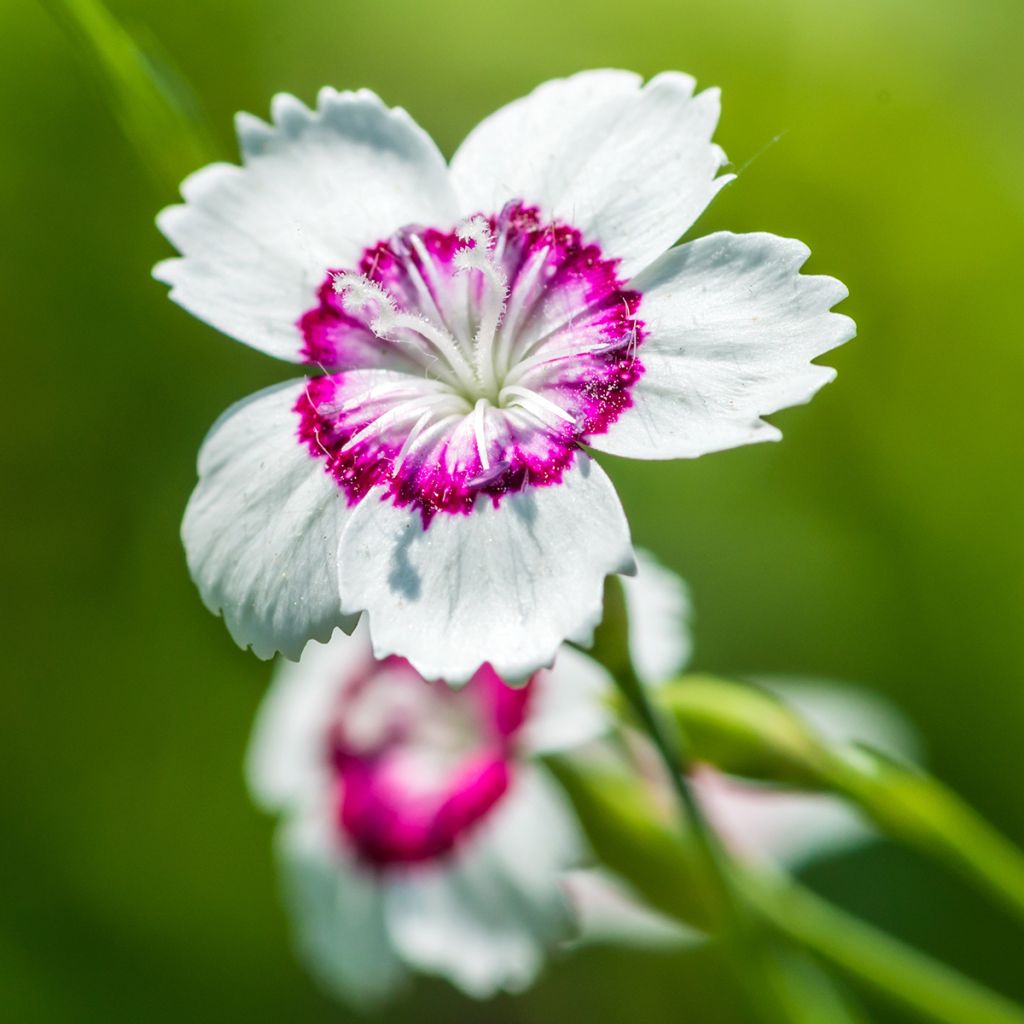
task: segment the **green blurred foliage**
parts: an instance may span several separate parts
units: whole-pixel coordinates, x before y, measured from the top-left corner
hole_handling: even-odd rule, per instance
[[[368,86],[411,111],[448,152],[481,116],[545,78],[587,67],[680,68],[724,89],[720,140],[739,172],[697,229],[768,230],[805,239],[815,252],[808,268],[846,281],[861,337],[829,357],[840,377],[808,407],[776,416],[786,441],[673,465],[606,462],[622,493],[636,538],[689,578],[699,607],[697,668],[716,673],[801,673],[860,681],[898,703],[926,736],[931,766],[1018,841],[1024,838],[1020,738],[1024,717],[1024,482],[1020,469],[1024,359],[1018,307],[1024,243],[1023,5],[1017,0],[728,0],[702,5],[661,0],[541,2],[266,0],[110,0],[115,15],[154,37],[201,96],[223,154],[231,156],[230,117],[237,108],[263,113],[278,89],[312,100],[319,85]],[[21,1022],[345,1020],[347,1014],[316,993],[291,957],[270,856],[271,824],[249,806],[240,775],[241,750],[270,667],[238,652],[189,583],[176,533],[202,435],[225,405],[290,371],[226,339],[171,305],[148,269],[169,250],[153,225],[154,212],[175,197],[157,193],[122,134],[89,65],[37,2],[0,0],[0,189],[4,202],[1,286],[6,375],[2,456],[5,664],[2,714],[0,980],[5,1017]],[[557,964],[528,996],[475,1006],[433,981],[384,1018],[536,1023],[568,1015],[589,1020],[735,1021],[724,980],[708,956],[591,952]],[[948,874],[886,847],[817,868],[811,879],[829,895],[1017,997],[1024,997],[1019,932]]]

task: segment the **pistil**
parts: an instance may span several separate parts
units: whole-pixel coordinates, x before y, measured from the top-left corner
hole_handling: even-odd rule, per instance
[[[351,313],[369,309],[374,311],[369,324],[371,331],[382,340],[395,340],[395,332],[402,329],[414,332],[428,342],[444,357],[454,376],[449,382],[461,390],[476,390],[477,377],[455,340],[444,330],[423,316],[399,311],[393,299],[380,285],[363,275],[346,273],[336,275],[333,280],[334,289]],[[443,363],[435,369],[439,375],[445,375],[445,367]]]

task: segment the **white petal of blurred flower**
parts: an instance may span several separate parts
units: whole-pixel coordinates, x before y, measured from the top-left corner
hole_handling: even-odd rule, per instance
[[[375,655],[402,655],[424,676],[464,684],[486,662],[508,681],[522,681],[552,661],[564,640],[587,644],[601,615],[603,578],[635,567],[628,526],[615,489],[589,450],[645,459],[684,458],[781,436],[762,416],[808,400],[835,372],[810,361],[854,335],[852,321],[829,311],[847,292],[835,279],[800,275],[807,247],[772,235],[719,233],[671,248],[731,176],[717,174],[725,156],[711,140],[719,115],[716,89],[694,95],[694,80],[674,72],[646,82],[630,72],[601,69],[549,82],[481,122],[448,164],[404,110],[387,108],[372,92],[321,91],[315,111],[288,95],[274,97],[271,123],[239,115],[242,166],[217,164],[198,171],[181,186],[185,203],[162,211],[157,223],[181,254],[154,269],[183,308],[250,346],[318,373],[260,393],[229,410],[206,438],[182,531],[191,572],[208,607],[222,613],[235,640],[265,658],[277,651],[296,659],[310,637],[323,641],[367,611]]]
[[[282,662],[260,714],[250,750],[247,771],[254,796],[267,808],[282,815],[279,852],[298,945],[311,970],[333,991],[357,1003],[387,998],[411,970],[442,974],[473,996],[527,985],[541,965],[545,950],[569,932],[570,918],[558,886],[559,874],[578,856],[578,838],[558,790],[531,764],[523,737],[538,692],[550,684],[545,672],[517,690],[506,686],[490,669],[483,669],[461,690],[427,682],[403,658],[374,659],[364,624],[350,637],[338,631],[326,646],[311,642],[297,664]]]
[[[403,658],[374,659],[364,622],[350,637],[338,631],[326,645],[310,643],[297,663],[281,662],[257,719],[246,764],[252,794],[264,808],[281,816],[278,850],[298,945],[305,961],[326,986],[349,1000],[368,1002],[389,997],[411,971],[441,974],[474,997],[523,988],[533,980],[550,950],[571,938],[579,928],[562,879],[586,855],[571,809],[534,756],[585,744],[604,735],[611,723],[604,703],[612,685],[604,669],[576,649],[563,648],[553,668],[536,673],[523,687],[509,688],[487,667],[460,689],[429,683]],[[641,570],[629,591],[630,610],[677,607],[681,583],[642,552]],[[662,639],[653,649],[673,673],[682,667],[664,656],[683,649]],[[683,615],[657,617],[660,628],[675,633],[686,629]]]
[[[795,869],[812,860],[856,846],[876,836],[874,828],[848,802],[825,794],[803,793],[733,778],[708,768],[700,768],[692,782],[708,816],[733,851],[749,860],[776,863]],[[864,742],[896,759],[919,761],[921,754],[918,738],[904,718],[882,697],[854,686],[832,682],[766,676],[755,681],[791,706],[825,739],[832,743]]]

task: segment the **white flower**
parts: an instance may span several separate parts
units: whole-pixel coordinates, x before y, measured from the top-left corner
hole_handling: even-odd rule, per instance
[[[575,923],[562,883],[565,872],[582,858],[582,840],[560,792],[531,758],[539,752],[564,749],[599,737],[609,724],[603,698],[612,684],[603,669],[577,650],[563,648],[553,669],[536,674],[523,688],[509,688],[487,667],[459,690],[428,683],[403,659],[374,660],[363,624],[350,637],[338,632],[327,645],[309,644],[298,663],[282,663],[258,717],[247,761],[251,789],[263,807],[280,813],[279,854],[300,951],[312,970],[328,988],[353,1001],[388,997],[411,970],[441,974],[475,997],[524,987],[534,978],[550,949],[575,934]],[[678,671],[685,599],[680,582],[641,553],[641,572],[626,591],[631,612],[654,609],[640,638],[652,663],[665,675]]]
[[[828,310],[847,293],[835,279],[799,275],[808,248],[775,235],[718,233],[670,249],[731,176],[716,176],[725,156],[710,139],[719,115],[716,89],[694,96],[691,77],[669,72],[646,82],[626,71],[602,70],[547,83],[481,122],[448,164],[404,110],[386,108],[373,93],[323,90],[313,112],[288,94],[274,97],[272,126],[244,113],[237,118],[244,164],[208,166],[183,182],[184,204],[163,210],[157,223],[182,255],[154,269],[179,304],[244,343],[318,372],[252,396],[230,409],[212,429],[199,456],[199,480],[182,525],[190,569],[209,608],[222,612],[235,640],[265,658],[278,651],[296,659],[309,638],[325,639],[366,611],[376,656],[403,655],[426,677],[465,683],[485,661],[508,680],[522,680],[551,661],[565,639],[586,644],[600,618],[603,578],[634,569],[627,521],[613,487],[589,450],[642,459],[684,458],[781,436],[761,416],[808,400],[835,372],[810,360],[853,336],[853,322]]]

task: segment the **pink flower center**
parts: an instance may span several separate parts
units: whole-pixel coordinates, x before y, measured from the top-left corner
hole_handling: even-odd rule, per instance
[[[451,231],[410,226],[365,251],[357,269],[327,269],[317,305],[300,318],[307,361],[322,366],[326,374],[311,381],[297,404],[300,440],[325,466],[354,505],[377,485],[396,505],[416,507],[426,527],[437,512],[468,514],[482,493],[494,501],[528,486],[556,484],[588,436],[603,433],[631,403],[630,390],[644,370],[637,354],[647,332],[638,314],[642,296],[619,281],[616,262],[566,224],[541,221],[537,210],[515,201],[492,217],[475,216]]]
[[[525,718],[532,685],[512,690],[486,665],[459,691],[440,683],[427,683],[405,660],[393,657],[371,664],[365,673],[344,683],[335,718],[328,735],[328,753],[336,785],[336,820],[339,830],[361,860],[378,868],[429,861],[449,854],[497,805],[510,785],[514,771],[515,736]]]

